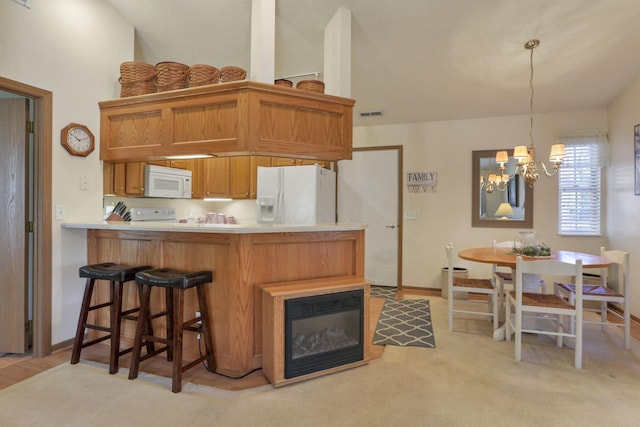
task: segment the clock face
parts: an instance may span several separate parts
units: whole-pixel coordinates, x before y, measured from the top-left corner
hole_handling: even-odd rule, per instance
[[[62,144],[71,155],[86,156],[94,150],[94,137],[93,135],[86,126],[72,123],[62,130]]]

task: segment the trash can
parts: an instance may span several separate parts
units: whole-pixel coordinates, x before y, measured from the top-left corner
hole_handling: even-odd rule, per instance
[[[448,267],[443,267],[441,273],[441,296],[444,298],[448,298]],[[459,267],[453,267],[453,277],[462,277],[464,278],[468,277],[468,269]],[[454,299],[468,299],[468,293],[464,292],[456,291],[454,294]]]

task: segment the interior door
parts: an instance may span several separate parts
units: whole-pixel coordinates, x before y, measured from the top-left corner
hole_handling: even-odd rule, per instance
[[[338,223],[367,223],[365,231],[365,277],[376,285],[385,286],[401,287],[401,241],[402,237],[399,210],[401,203],[400,181],[401,173],[401,154],[400,147],[381,147],[373,149],[354,149],[352,160],[343,160],[338,162],[338,199],[337,203]]]
[[[0,298],[0,352],[13,353],[25,353],[28,349],[28,341],[25,326],[28,317],[27,296],[28,291],[27,280],[26,251],[27,191],[27,182],[26,178],[28,137],[26,126],[28,118],[28,101],[24,97],[15,99],[0,99],[0,183],[0,204],[3,208],[4,215],[0,219],[0,276],[0,287],[2,294]]]

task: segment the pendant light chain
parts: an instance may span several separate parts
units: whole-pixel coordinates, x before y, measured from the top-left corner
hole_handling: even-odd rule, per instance
[[[552,169],[547,168],[544,162],[536,160],[533,134],[534,96],[534,88],[533,83],[534,79],[533,50],[539,46],[540,41],[536,39],[528,40],[524,45],[524,48],[530,50],[530,127],[529,132],[530,146],[520,145],[514,147],[513,156],[516,162],[516,167],[513,174],[519,174],[523,177],[525,181],[531,188],[540,176],[539,172],[543,172],[545,176],[551,177],[557,174],[564,160],[565,154],[565,149],[564,144],[552,144],[549,159],[553,165]],[[496,163],[500,165],[500,175],[491,173],[487,179],[481,178],[481,186],[487,193],[491,193],[496,189],[503,191],[512,177],[507,173],[505,173],[505,166],[509,161],[507,150],[496,151]]]
[[[534,93],[533,80],[534,76],[533,59],[533,54],[535,46],[530,48],[530,90],[531,94],[530,99],[530,140],[531,148],[535,147],[534,146],[533,133],[533,113]]]

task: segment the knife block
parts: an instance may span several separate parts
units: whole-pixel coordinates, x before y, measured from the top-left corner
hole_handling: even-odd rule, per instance
[[[112,213],[104,220],[107,221],[119,221],[121,222],[125,220],[120,216],[118,214]]]

